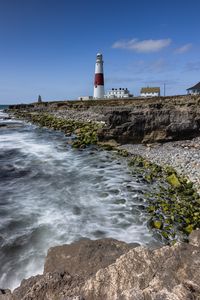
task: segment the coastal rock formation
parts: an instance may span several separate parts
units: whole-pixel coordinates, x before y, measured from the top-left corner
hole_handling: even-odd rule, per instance
[[[141,105],[137,105],[131,108],[125,108],[122,110],[117,109],[107,113],[105,118],[107,126],[101,130],[98,137],[102,140],[108,139],[106,140],[114,139],[122,144],[129,143],[141,143],[164,142],[175,140],[182,140],[195,137],[200,135],[200,99],[197,100],[185,98],[172,101],[163,101],[152,103],[148,103]]]
[[[39,275],[23,281],[20,287],[14,291],[14,296],[16,300],[27,299],[41,299],[64,300],[63,295],[69,296],[78,292],[86,280],[96,273],[99,269],[104,268],[115,262],[118,257],[127,252],[132,248],[139,245],[137,244],[128,244],[112,239],[105,239],[94,241],[87,239],[83,239],[70,245],[57,246],[49,249],[46,259],[44,269],[44,275]],[[27,298],[32,297],[34,298]]]
[[[106,126],[99,131],[99,140],[104,141],[114,139],[122,144],[129,143],[142,143],[165,142],[175,140],[182,140],[195,137],[200,136],[200,96],[189,96],[158,97],[147,99],[138,98],[124,100],[124,99],[103,100],[99,101],[95,100],[85,101],[71,101],[49,102],[38,103],[26,105],[10,105],[9,110],[16,112],[24,112],[26,117],[26,112],[33,113],[48,113],[59,118],[84,122],[92,121],[93,122],[105,122]]]
[[[101,268],[103,268],[115,262],[118,257],[127,252],[132,248],[138,246],[138,244],[128,244],[113,239],[109,239],[97,240],[93,241],[88,239],[84,239],[80,241],[70,245],[66,245],[54,247],[49,249],[47,257],[45,262],[44,269],[44,273],[52,272],[56,271],[60,273],[67,272],[73,275],[79,275],[84,277],[84,279],[94,274]]]
[[[82,289],[84,295],[88,300],[97,299],[111,299],[152,300],[168,300],[199,299],[196,297],[200,296],[200,292],[199,283],[200,285],[199,272],[200,260],[198,256],[200,248],[199,242],[200,232],[196,232],[191,235],[190,244],[181,244],[177,243],[175,246],[171,247],[166,246],[153,251],[140,247],[131,250],[126,254],[117,259],[116,263],[98,271],[95,276],[86,281]]]
[[[10,290],[6,289],[0,289],[0,300],[13,300],[13,297]]]
[[[152,250],[140,246],[130,245],[110,239],[106,239],[94,241],[86,240],[82,240],[71,245],[67,245],[51,248],[48,253],[45,264],[44,274],[32,277],[26,280],[23,280],[20,287],[14,290],[12,295],[7,291],[4,290],[0,296],[0,300],[95,300],[177,300],[200,299],[200,230],[196,230],[191,234],[189,243],[178,243],[173,246],[166,246]]]

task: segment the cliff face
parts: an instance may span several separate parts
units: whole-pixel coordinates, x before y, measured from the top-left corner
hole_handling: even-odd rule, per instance
[[[16,111],[40,112],[47,112],[59,117],[81,121],[103,121],[107,124],[103,129],[99,131],[99,140],[105,140],[114,139],[121,143],[141,143],[164,142],[175,140],[189,139],[200,135],[200,96],[176,96],[172,97],[146,99],[118,100],[84,101],[76,101],[54,102],[38,103],[27,105],[21,105],[9,106]]]
[[[128,245],[122,242],[110,239],[96,240],[98,241],[83,240],[70,245],[55,247],[50,249],[47,256],[43,275],[38,275],[22,281],[21,286],[15,290],[12,295],[8,290],[0,290],[0,300],[95,300],[178,300],[199,299],[200,295],[200,231],[196,230],[190,236],[190,244],[178,243],[171,247],[167,246],[154,250],[150,250],[140,246],[132,245]]]
[[[174,140],[178,140],[189,139],[200,135],[200,99],[195,99],[184,97],[186,98],[179,98],[164,102],[162,101],[148,104],[148,99],[145,104],[125,108],[122,110],[114,110],[107,113],[105,118],[107,126],[99,133],[99,138],[102,140],[114,139],[121,143],[140,143],[163,142]]]

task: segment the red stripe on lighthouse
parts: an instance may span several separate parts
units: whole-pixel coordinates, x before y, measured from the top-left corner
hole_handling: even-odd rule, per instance
[[[104,85],[104,77],[102,73],[96,73],[95,76],[94,84],[95,86],[100,85]]]

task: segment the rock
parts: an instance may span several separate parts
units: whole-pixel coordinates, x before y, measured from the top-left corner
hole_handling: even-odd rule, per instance
[[[199,96],[194,97],[188,96],[178,96],[162,98],[144,99],[108,100],[98,101],[89,101],[83,102],[77,101],[43,102],[41,106],[36,103],[19,105],[10,105],[8,112],[20,113],[26,117],[28,113],[48,113],[62,120],[71,120],[83,122],[96,122],[107,125],[103,129],[99,131],[99,139],[102,141],[113,139],[120,143],[146,143],[165,142],[173,140],[181,140],[190,139],[194,137],[200,136],[200,113]]]
[[[200,121],[199,123],[200,110],[198,100],[194,101],[187,97],[180,98],[175,101],[175,96],[174,99],[170,99],[164,103],[160,101],[158,106],[158,101],[142,103],[136,106],[124,106],[122,110],[116,109],[109,112],[105,115],[105,119],[107,126],[103,128],[99,134],[100,141],[114,138],[118,142],[123,144],[128,143],[144,143],[165,142],[173,140],[182,140],[198,136],[200,136]],[[187,105],[192,102],[192,107]]]
[[[51,248],[48,253],[46,261],[44,274],[32,277],[26,280],[23,280],[20,287],[14,290],[12,295],[9,293],[0,295],[0,300],[111,300],[180,300],[199,299],[200,295],[200,230],[195,230],[190,237],[190,243],[178,243],[171,247],[166,246],[153,250],[140,246],[133,249],[134,245],[130,245],[110,239],[105,239],[94,241],[84,240],[68,245]],[[55,256],[55,262],[52,261]]]
[[[194,231],[190,234],[189,239],[189,243],[194,246],[200,248],[200,229],[198,229]]]
[[[162,225],[163,225],[161,221],[157,220],[153,221],[152,222],[152,227],[157,229],[161,229]]]
[[[87,280],[82,289],[83,294],[87,300],[114,299],[130,299],[159,300],[163,299],[180,300],[197,299],[200,295],[200,248],[189,244],[181,244],[179,243],[171,247],[166,246],[152,251],[146,249],[142,247],[138,247],[121,256],[115,263],[105,268],[98,271],[96,275]],[[193,240],[200,240],[200,230],[193,233]]]
[[[167,178],[168,183],[172,185],[173,187],[177,188],[181,186],[181,184],[179,180],[175,174],[174,173],[169,176]]]
[[[14,300],[10,290],[8,289],[0,289],[0,300]]]
[[[44,275],[40,275],[32,277],[26,280],[23,280],[19,288],[14,291],[15,300],[44,299],[59,300],[74,299],[76,298],[63,298],[63,294],[68,297],[72,294],[75,296],[82,297],[80,293],[80,288],[86,279],[95,274],[100,268],[105,267],[113,263],[121,255],[127,252],[139,244],[128,244],[112,239],[105,239],[94,241],[88,239],[84,239],[69,245],[58,246],[49,249],[45,263],[44,270]],[[79,294],[75,294],[77,289]]]
[[[113,239],[104,239],[93,241],[88,239],[84,239],[80,241],[73,243],[70,245],[66,245],[54,247],[49,249],[45,262],[44,269],[44,273],[52,272],[56,272],[61,273],[66,272],[72,275],[78,275],[87,278],[93,274],[95,274],[100,268],[105,267],[111,264],[121,255],[129,251],[134,245],[123,242],[118,241]]]

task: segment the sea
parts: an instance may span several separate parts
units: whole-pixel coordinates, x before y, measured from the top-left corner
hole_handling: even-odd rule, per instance
[[[110,237],[130,243],[134,242],[143,245],[152,245],[157,242],[147,226],[148,217],[145,212],[145,193],[149,191],[149,186],[143,181],[142,176],[129,169],[125,158],[118,157],[116,153],[106,151],[93,147],[82,150],[72,149],[69,143],[70,137],[66,137],[62,132],[41,128],[32,124],[11,118],[2,110],[6,107],[0,107],[0,288],[8,288],[13,289],[19,285],[22,279],[42,273],[45,257],[49,248],[58,245],[71,243],[82,238],[96,239]]]

